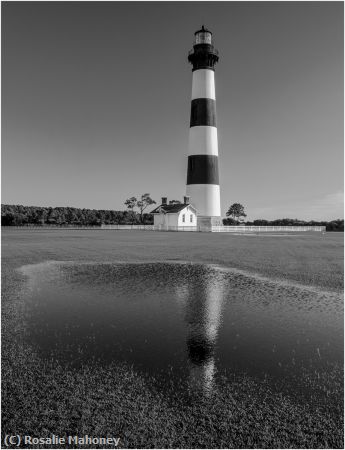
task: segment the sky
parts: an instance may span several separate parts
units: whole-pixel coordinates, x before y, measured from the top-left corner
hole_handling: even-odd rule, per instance
[[[193,44],[194,33],[203,24],[213,32],[214,43],[221,56],[216,71],[217,118],[222,216],[235,201],[244,204],[248,219],[273,219],[286,217],[310,220],[330,220],[343,217],[344,75],[343,2],[10,2],[2,1],[2,203],[41,206],[72,206],[81,208],[125,210],[124,200],[148,192],[159,204],[161,196],[181,200],[185,193],[192,72],[186,57]]]

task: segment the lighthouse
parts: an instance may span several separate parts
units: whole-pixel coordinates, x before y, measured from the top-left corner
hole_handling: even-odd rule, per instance
[[[213,45],[212,32],[203,27],[195,32],[194,48],[189,52],[188,60],[192,65],[192,88],[188,159],[186,195],[197,210],[198,226],[202,229],[211,230],[212,225],[221,225],[221,217],[218,160],[218,142],[216,118],[215,66],[219,59],[218,52]]]

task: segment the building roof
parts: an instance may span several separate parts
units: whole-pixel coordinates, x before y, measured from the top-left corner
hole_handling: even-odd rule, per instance
[[[190,207],[195,211],[196,211],[193,205],[189,204],[161,204],[152,211],[151,210],[151,214],[166,213],[177,213],[186,208],[186,207]]]

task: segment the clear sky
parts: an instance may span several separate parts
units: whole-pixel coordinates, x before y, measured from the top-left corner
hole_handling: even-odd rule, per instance
[[[343,98],[343,54],[343,2],[7,2],[2,3],[2,203],[42,206],[69,206],[100,209],[125,209],[124,202],[126,198],[148,192],[158,202],[161,196],[182,200],[185,190],[192,72],[187,60],[188,50],[192,48],[194,33],[203,23],[213,32],[214,42],[220,53],[220,60],[216,68],[216,83],[222,215],[234,201],[244,204],[249,219],[295,217],[303,219],[328,220],[343,217]]]

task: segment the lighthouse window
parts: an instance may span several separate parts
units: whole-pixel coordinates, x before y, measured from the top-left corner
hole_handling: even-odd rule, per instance
[[[193,222],[193,215],[190,215],[190,222]]]
[[[182,222],[185,222],[185,214],[183,214],[182,217]]]

